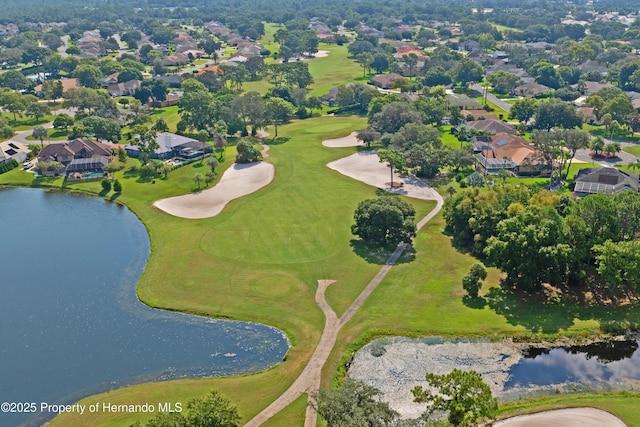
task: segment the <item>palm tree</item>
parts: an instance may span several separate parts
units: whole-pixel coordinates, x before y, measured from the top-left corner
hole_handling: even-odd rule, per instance
[[[36,126],[33,130],[32,136],[39,139],[41,143],[41,147],[43,147],[43,139],[47,137],[48,135],[48,129],[47,129],[42,126]]]
[[[598,156],[600,152],[604,149],[605,143],[602,137],[596,137],[591,143],[591,148],[594,152],[595,156]]]
[[[451,197],[456,193],[456,189],[452,186],[449,186],[446,190],[446,191],[450,198]]]
[[[215,168],[219,165],[219,163],[215,156],[213,156],[208,160],[208,164],[210,168],[212,173],[215,172]]]
[[[508,170],[504,169],[500,169],[498,172],[497,176],[502,179],[502,185],[504,186],[506,183],[506,179],[512,175]]]
[[[198,190],[200,190],[200,186],[201,182],[205,180],[205,178],[202,174],[198,173],[196,173],[193,177],[193,181],[197,183],[198,187]]]

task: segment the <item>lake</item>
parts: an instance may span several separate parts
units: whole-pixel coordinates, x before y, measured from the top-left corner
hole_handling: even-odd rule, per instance
[[[127,208],[92,197],[30,189],[0,189],[0,371],[0,402],[72,403],[91,394],[134,383],[189,377],[235,375],[260,371],[282,361],[289,347],[287,337],[277,329],[256,323],[216,320],[152,309],[137,300],[135,288],[151,250],[145,226]],[[0,413],[0,426],[39,425],[44,419],[42,414],[29,415]]]

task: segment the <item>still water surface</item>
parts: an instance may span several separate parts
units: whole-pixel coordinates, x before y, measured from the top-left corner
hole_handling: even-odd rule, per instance
[[[149,240],[143,224],[126,208],[95,198],[30,189],[2,189],[0,193],[0,402],[73,402],[89,394],[132,383],[184,377],[231,375],[260,371],[281,361],[288,350],[288,341],[281,331],[267,326],[245,322],[219,321],[150,309],[137,300],[135,288],[149,254]],[[35,425],[42,423],[42,413],[31,416],[0,413],[0,426]]]

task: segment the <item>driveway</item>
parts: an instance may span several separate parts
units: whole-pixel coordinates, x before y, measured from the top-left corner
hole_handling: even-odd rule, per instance
[[[491,93],[487,92],[487,99],[508,113],[510,110],[512,105],[498,98]],[[484,88],[478,84],[474,84],[469,87],[474,90],[484,95]]]

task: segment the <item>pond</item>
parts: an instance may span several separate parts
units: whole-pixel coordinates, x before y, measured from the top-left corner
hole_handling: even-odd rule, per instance
[[[480,373],[494,395],[502,401],[507,401],[533,397],[544,394],[567,393],[582,391],[640,390],[640,355],[638,340],[616,340],[585,345],[542,347],[508,341],[494,342],[479,340],[447,340],[437,337],[414,339],[394,337],[375,340],[359,350],[349,368],[349,376],[371,385],[382,391],[382,399],[386,401],[405,418],[417,418],[425,409],[424,404],[413,403],[412,388],[418,385],[426,386],[425,376],[427,372],[445,374],[456,368],[464,370],[474,370]]]
[[[0,326],[0,402],[72,403],[87,395],[134,383],[189,377],[232,375],[261,371],[284,360],[289,344],[286,336],[277,329],[256,323],[216,320],[151,309],[138,301],[135,288],[150,252],[148,236],[143,224],[126,208],[97,198],[31,189],[2,189],[0,193]],[[28,415],[0,413],[0,426],[39,425],[45,419],[42,413]]]

